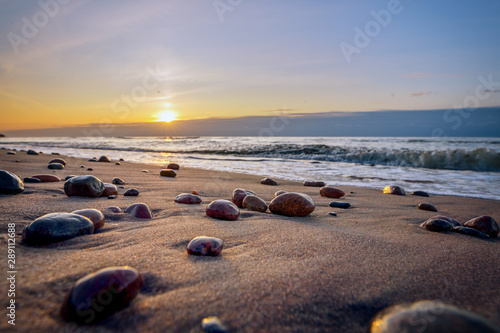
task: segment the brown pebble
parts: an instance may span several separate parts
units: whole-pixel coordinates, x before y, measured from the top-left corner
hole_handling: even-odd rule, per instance
[[[191,240],[187,246],[187,253],[192,255],[203,256],[216,256],[220,254],[223,248],[223,242],[221,239],[212,237],[201,236],[195,238]]]
[[[58,182],[62,180],[58,177],[54,175],[51,175],[43,174],[41,175],[34,175],[29,178],[36,178],[41,180],[41,182]]]
[[[247,195],[244,199],[242,203],[242,208],[248,209],[253,211],[266,212],[268,208],[266,202],[262,199],[254,195]]]
[[[101,211],[94,209],[84,209],[80,210],[77,210],[72,212],[72,214],[76,214],[84,216],[90,219],[94,225],[95,230],[96,229],[102,227],[105,223],[105,217],[102,213]]]
[[[499,231],[499,226],[497,222],[490,216],[481,216],[472,219],[464,223],[464,226],[472,228],[482,232],[488,235],[492,238],[494,238],[498,237]]]
[[[287,191],[281,190],[278,191],[274,193],[274,197],[276,197],[283,194],[287,193]]]
[[[404,189],[398,186],[386,186],[383,191],[384,194],[388,194],[399,195],[404,196],[405,194],[405,193]]]
[[[320,195],[324,197],[333,198],[340,198],[344,196],[345,196],[345,192],[339,189],[333,187],[327,186],[320,188]]]
[[[112,195],[118,195],[118,190],[117,188],[114,184],[104,183],[105,187],[105,189],[101,196],[106,197],[108,197]]]
[[[248,195],[255,195],[255,193],[251,191],[239,188],[238,188],[234,190],[232,194],[232,201],[237,207],[242,208],[242,203],[244,198]]]
[[[199,196],[193,194],[187,193],[181,193],[183,194],[179,194],[174,200],[175,202],[185,204],[201,204],[202,200]]]
[[[436,212],[438,211],[436,207],[428,203],[421,203],[418,205],[418,209],[423,210]]]
[[[326,185],[325,182],[321,181],[307,180],[306,179],[303,183],[304,186],[313,187],[324,187]]]
[[[313,212],[316,206],[312,198],[305,194],[299,193],[289,192],[276,197],[270,202],[269,206],[269,210],[274,214],[289,216],[293,216],[302,217],[306,216]]]
[[[176,172],[174,170],[170,169],[164,169],[160,171],[160,176],[165,177],[176,177]]]
[[[423,222],[420,226],[430,231],[439,232],[445,231],[449,231],[453,228],[452,224],[445,220],[439,219],[435,219],[431,218]]]
[[[137,218],[144,219],[152,219],[153,217],[151,212],[149,208],[146,204],[142,203],[135,203],[126,208],[125,213],[127,213]]]
[[[195,190],[194,189],[191,193],[191,194],[198,195],[199,193]]]
[[[93,168],[88,168],[87,171],[93,171]]]
[[[265,178],[261,180],[261,184],[275,186],[279,185],[277,183],[277,182],[272,179],[268,178]]]
[[[166,169],[179,170],[179,168],[180,168],[178,164],[174,163],[170,163],[170,165],[169,163]]]
[[[113,212],[114,213],[120,213],[122,212],[121,208],[120,208],[116,206],[110,206],[112,207],[108,207],[107,210],[109,210]]]
[[[240,212],[238,207],[233,203],[227,200],[221,200],[216,200],[211,202],[206,208],[206,215],[213,218],[223,220],[230,220],[230,221],[238,219]]]

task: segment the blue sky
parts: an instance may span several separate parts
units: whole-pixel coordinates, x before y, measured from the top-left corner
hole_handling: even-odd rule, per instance
[[[304,1],[286,0],[123,1],[43,0],[39,2],[22,0],[12,1],[0,1],[0,97],[2,122],[0,130],[76,125],[104,122],[118,123],[153,121],[163,112],[173,112],[177,119],[263,115],[285,108],[288,113],[347,111],[403,110],[452,108],[480,90],[485,97],[478,102],[480,107],[500,105],[500,44],[497,40],[500,32],[500,1],[443,1],[435,2],[419,0],[383,1]],[[389,7],[398,9],[398,14],[391,14],[390,22],[371,35],[369,45],[363,47],[347,61],[340,46],[342,42],[355,46],[355,27],[366,33],[365,27],[376,22],[371,12],[387,11]],[[23,36],[26,20],[33,24],[35,15],[42,19],[45,11],[40,3],[49,4],[58,12],[41,25],[33,36]],[[485,93],[479,77],[489,79],[497,92]],[[158,79],[145,86],[144,81],[153,71]],[[16,45],[12,39],[25,41]]]

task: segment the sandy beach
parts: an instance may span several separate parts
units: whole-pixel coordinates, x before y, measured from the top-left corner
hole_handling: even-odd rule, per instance
[[[61,156],[69,163],[63,170],[48,170],[46,164],[54,157],[48,152],[34,157],[18,151],[16,155],[6,155],[7,150],[0,150],[0,169],[12,172],[22,178],[37,174],[53,174],[63,179],[69,175],[93,175],[109,184],[114,177],[120,177],[127,183],[114,201],[106,198],[66,197],[63,188],[64,182],[27,184],[23,193],[15,195],[0,195],[2,264],[0,304],[3,310],[0,331],[26,332],[201,332],[200,321],[207,316],[218,316],[231,332],[366,332],[370,320],[378,311],[395,304],[430,299],[437,299],[482,316],[500,326],[500,238],[486,240],[456,233],[431,232],[419,227],[420,223],[436,214],[450,216],[462,223],[477,216],[488,215],[500,222],[500,202],[492,200],[450,196],[417,197],[388,195],[374,189],[340,186],[347,196],[334,200],[349,202],[352,206],[348,209],[330,208],[328,204],[332,199],[321,197],[317,187],[305,187],[299,182],[276,179],[278,186],[260,185],[260,179],[266,176],[258,169],[251,175],[193,169],[181,167],[175,178],[160,177],[161,166],[123,162],[114,165],[120,156],[110,156],[114,163],[96,163],[81,159]],[[145,286],[135,300],[125,309],[96,324],[83,326],[67,322],[60,317],[59,310],[66,294],[78,279],[105,267],[126,265],[133,267],[144,276]],[[225,221],[208,218],[205,213],[205,206],[215,199],[231,199],[232,191],[237,188],[252,190],[269,204],[277,190],[309,194],[316,204],[314,212],[306,217],[288,217],[242,209],[238,221]],[[24,227],[41,215],[57,212],[69,212],[86,208],[102,210],[107,223],[95,233],[44,246],[28,246],[21,241]],[[7,227],[9,223],[16,223],[16,326],[9,325],[5,315],[8,299],[5,295],[7,288]],[[186,254],[186,246],[192,238],[204,235],[224,240],[224,249],[218,257],[194,257]],[[153,214],[153,220],[141,220],[124,213],[112,213],[106,207],[117,206],[123,209],[136,202],[147,203]],[[173,202],[176,195],[196,190],[203,200],[202,205],[184,205]],[[421,201],[437,206],[438,213],[416,209]],[[139,197],[123,197],[124,190],[134,188],[140,191]],[[328,215],[334,210],[338,216]]]

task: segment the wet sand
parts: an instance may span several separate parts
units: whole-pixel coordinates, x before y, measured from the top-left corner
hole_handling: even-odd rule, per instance
[[[44,155],[32,156],[19,152],[15,155],[6,155],[6,150],[0,150],[0,169],[11,171],[22,178],[37,174],[54,174],[63,179],[68,175],[93,175],[108,183],[116,176],[127,182],[117,199],[67,197],[63,190],[63,183],[25,184],[25,191],[17,195],[0,195],[2,265],[1,330],[25,332],[200,332],[201,319],[208,316],[218,316],[232,332],[365,332],[369,321],[376,312],[390,305],[427,299],[438,299],[478,314],[500,326],[500,239],[485,240],[461,234],[431,232],[418,227],[421,222],[434,215],[447,215],[463,223],[473,217],[489,215],[500,222],[500,206],[499,201],[449,196],[432,196],[428,198],[382,194],[381,190],[339,186],[347,195],[341,199],[330,199],[319,196],[319,188],[303,187],[302,183],[277,179],[279,186],[260,185],[261,171],[255,170],[257,176],[231,173],[181,168],[175,178],[159,177],[161,166],[127,163],[93,163],[83,159],[63,157],[68,163],[64,170],[47,170],[47,161],[59,156]],[[125,265],[133,266],[143,274],[146,284],[138,297],[126,308],[98,324],[83,326],[65,322],[58,313],[66,293],[79,278],[105,267]],[[309,194],[318,206],[308,217],[287,217],[243,210],[237,221],[216,220],[205,216],[205,205],[216,199],[230,199],[234,188],[249,189],[268,202],[278,189]],[[39,247],[24,245],[20,237],[25,226],[42,215],[55,212],[68,212],[85,208],[99,209],[106,215],[106,224],[94,234]],[[7,223],[16,223],[16,324],[15,331],[6,319]],[[203,235],[216,237],[225,241],[221,256],[208,258],[187,256],[186,246],[192,238]],[[127,214],[115,214],[105,209],[110,206],[125,208],[136,202],[146,203],[153,212],[154,220],[139,220]],[[204,201],[201,205],[184,205],[173,202],[177,194],[197,190]],[[347,210],[327,206],[332,200],[349,202],[353,206]],[[438,207],[439,213],[420,210],[416,207],[423,201]],[[139,197],[123,197],[124,190],[134,187],[140,191]],[[339,216],[329,216],[330,211],[336,211]],[[114,161],[121,156],[110,156]]]

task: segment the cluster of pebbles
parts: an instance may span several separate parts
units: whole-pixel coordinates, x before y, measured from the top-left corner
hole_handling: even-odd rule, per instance
[[[140,272],[130,266],[105,268],[79,279],[73,286],[64,299],[60,312],[62,318],[82,324],[89,324],[97,322],[126,307],[140,292],[145,282]],[[497,328],[486,320],[473,314],[436,301],[423,301],[410,304],[403,304],[387,308],[378,313],[370,322],[369,331],[374,333],[413,332],[409,329],[418,318],[428,318],[438,307],[441,315],[435,320],[429,322],[431,332],[455,332],[457,327],[466,332],[499,332]],[[222,199],[215,200],[208,204],[205,211],[207,216],[217,219],[231,221],[237,220],[240,215],[240,208],[264,213],[268,210],[273,214],[294,217],[305,217],[312,213],[316,206],[312,198],[308,194],[278,190],[269,204],[250,190],[238,188],[232,192],[231,201]],[[104,213],[95,209],[81,209],[70,213],[58,212],[44,215],[31,222],[23,231],[23,242],[29,245],[40,245],[58,242],[80,236],[92,234],[105,224]],[[500,230],[497,223],[491,216],[483,216],[472,219],[463,224],[452,218],[439,215],[422,222],[421,227],[434,232],[452,231],[483,238],[496,238]],[[111,184],[105,183],[96,177],[91,175],[65,177],[64,191],[67,196],[102,197],[115,197],[119,194],[116,185],[123,187],[126,183],[121,178],[114,178]],[[0,170],[0,194],[17,194],[24,191],[24,183],[53,182],[60,182],[60,178],[54,175],[36,175],[24,178],[24,182],[16,175],[8,171]],[[215,237],[199,236],[191,240],[185,249],[189,255],[202,256],[218,256],[224,248],[223,240]],[[322,181],[306,180],[302,185],[310,187],[320,187],[319,193],[322,197],[338,199],[345,196],[345,191],[329,186]],[[135,203],[125,208],[125,213],[139,219],[152,219],[153,215],[146,203]],[[206,317],[201,324],[204,332],[227,332],[227,327],[216,317]],[[191,193],[182,193],[176,196],[174,202],[181,204],[202,204],[202,199],[195,190]],[[159,173],[163,177],[176,177],[179,165],[171,163]],[[63,159],[57,158],[49,162],[48,169],[63,170],[67,163]],[[405,191],[397,186],[387,186],[382,193],[397,195],[406,195]],[[328,206],[347,209],[351,206],[348,202],[331,201]],[[430,203],[420,203],[417,208],[432,211],[438,211]],[[111,159],[105,155],[89,161],[110,163]],[[266,177],[260,184],[276,186],[278,182]],[[128,189],[123,196],[139,196],[139,191],[134,189]],[[110,207],[107,209],[117,214],[123,212],[119,207]],[[416,196],[429,197],[426,192],[418,191],[411,194]],[[29,150],[26,154],[37,155],[40,153]],[[95,312],[96,304],[103,310]],[[330,215],[337,216],[332,211]]]

